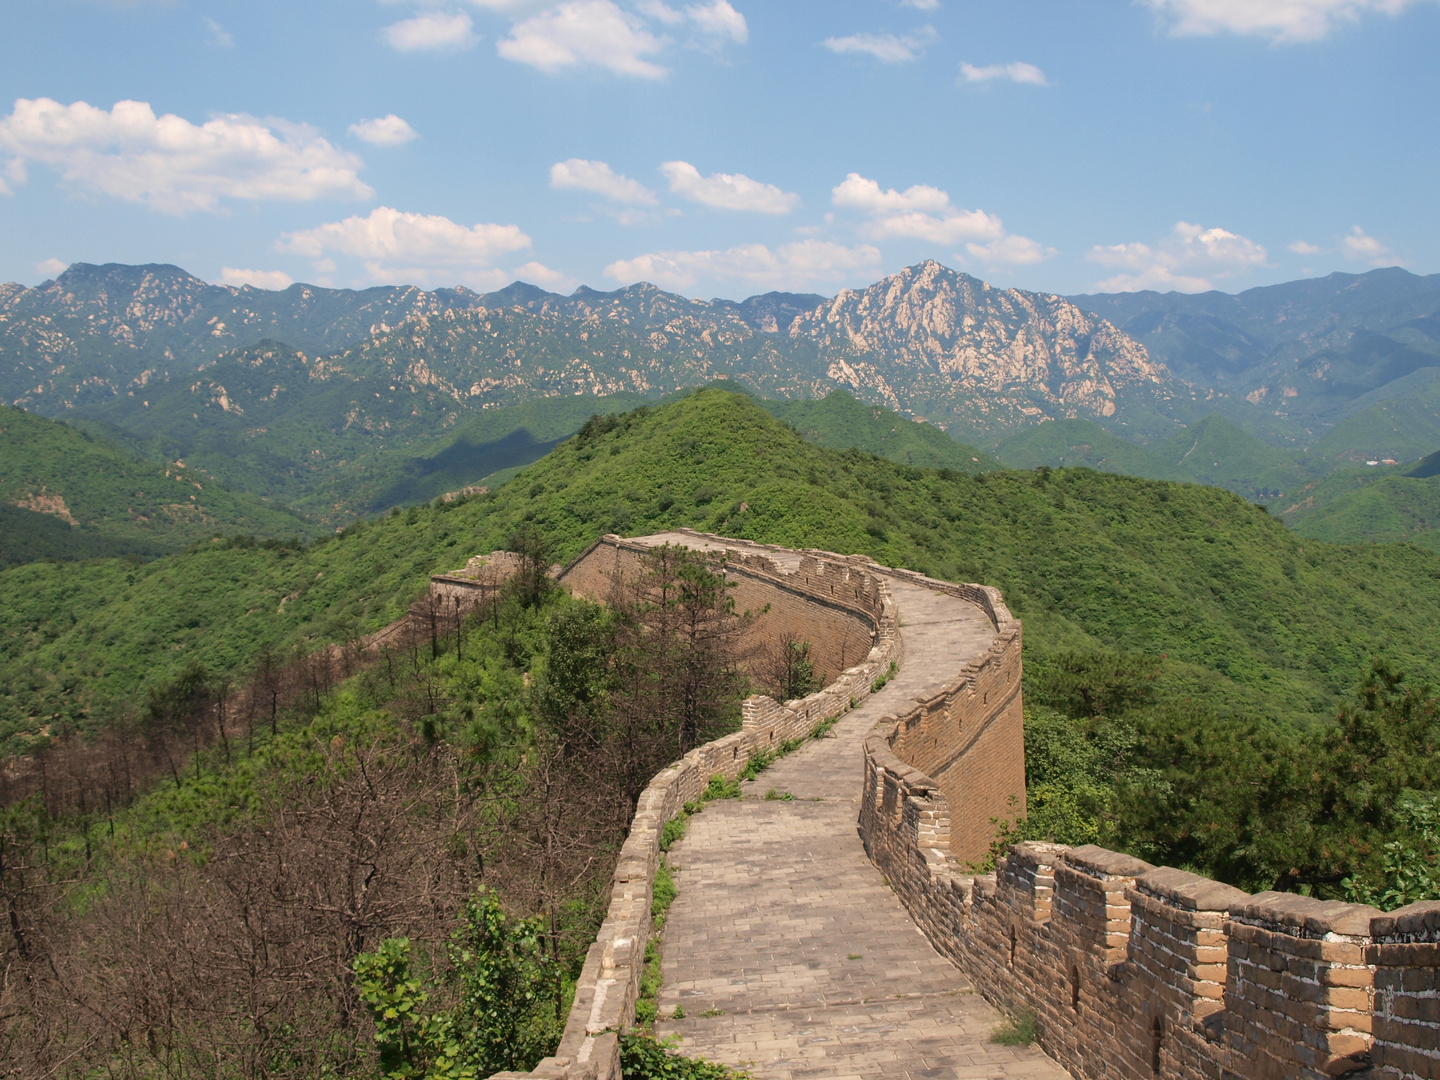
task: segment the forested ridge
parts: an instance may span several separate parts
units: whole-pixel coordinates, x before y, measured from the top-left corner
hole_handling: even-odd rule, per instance
[[[474,991],[455,959],[481,937],[536,1006],[509,1014],[509,1045],[537,1048],[553,1035],[537,1002],[560,1006],[595,914],[634,786],[677,752],[732,722],[741,681],[714,683],[722,709],[700,725],[675,717],[645,721],[658,743],[616,769],[617,717],[661,716],[639,708],[642,639],[624,636],[655,605],[636,601],[630,621],[544,590],[537,567],[572,557],[603,532],[638,534],[681,525],[758,541],[871,555],[882,563],[999,587],[1024,623],[1030,818],[1002,823],[1006,836],[1102,843],[1254,888],[1280,887],[1395,906],[1438,889],[1440,723],[1432,693],[1440,618],[1440,557],[1407,545],[1339,546],[1298,538],[1264,509],[1215,489],[1073,469],[977,472],[926,469],[813,445],[744,396],[711,387],[663,407],[592,419],[576,436],[493,492],[406,509],[307,544],[226,539],[142,565],[121,560],[29,565],[0,572],[0,720],[9,751],[28,754],[5,820],[4,902],[56,914],[63,926],[7,940],[11,955],[49,940],[77,981],[124,941],[159,954],[183,940],[199,974],[212,950],[235,949],[234,897],[260,889],[285,934],[336,943],[314,955],[274,953],[292,968],[253,977],[285,1024],[244,1012],[211,975],[196,980],[182,1040],[140,1047],[133,1029],[85,1028],[86,1046],[197,1070],[243,1044],[249,1057],[236,1075],[299,1075],[329,1060],[360,1071],[374,1067],[370,1005],[413,984],[437,1010],[427,1038],[471,1024]],[[360,639],[405,614],[431,574],[500,547],[520,550],[532,572],[493,606],[378,655]],[[314,906],[257,868],[346,849],[398,885],[383,913],[358,917],[352,897]],[[117,1018],[146,1015],[170,983],[142,963],[107,1006]],[[535,837],[572,837],[537,879]],[[536,789],[557,793],[538,820],[514,809]],[[327,1048],[293,1035],[318,1023],[346,1032]],[[394,840],[384,853],[353,848],[375,834]],[[134,920],[145,896],[166,918]],[[575,785],[601,762],[606,785]],[[738,619],[712,591],[709,608]],[[95,948],[73,951],[78,927]]]

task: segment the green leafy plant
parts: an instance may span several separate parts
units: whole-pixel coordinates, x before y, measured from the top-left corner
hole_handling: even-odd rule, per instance
[[[1033,1013],[1024,1012],[1008,1019],[993,1031],[990,1041],[999,1045],[1020,1047],[1032,1045],[1038,1037],[1036,1019]]]
[[[717,1063],[683,1056],[670,1049],[673,1044],[642,1034],[622,1034],[619,1039],[623,1080],[748,1080],[750,1074]]]
[[[384,1076],[396,1080],[460,1080],[506,1070],[527,1070],[554,1047],[560,1031],[549,995],[552,960],[543,953],[538,922],[508,917],[492,892],[482,890],[468,902],[462,921],[449,946],[450,967],[439,985],[430,987],[412,971],[409,940],[403,938],[385,939],[374,953],[362,954],[354,961],[357,993],[376,1025],[375,1039]],[[426,1013],[423,1006],[441,996],[452,1002],[449,1008]]]

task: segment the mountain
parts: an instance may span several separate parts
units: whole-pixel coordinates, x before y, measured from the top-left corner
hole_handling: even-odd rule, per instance
[[[1272,719],[1324,720],[1373,655],[1385,655],[1420,679],[1440,676],[1432,644],[1440,630],[1440,557],[1403,544],[1348,548],[1298,538],[1274,517],[1227,491],[1072,469],[967,474],[929,470],[816,446],[743,396],[710,387],[666,406],[630,413],[565,442],[498,490],[384,516],[298,549],[233,543],[208,545],[138,567],[120,560],[64,565],[40,563],[0,571],[0,739],[15,747],[44,728],[95,729],[196,660],[218,675],[242,675],[262,645],[311,649],[376,629],[397,616],[430,575],[506,543],[518,526],[534,526],[568,559],[604,531],[639,533],[682,525],[783,545],[868,553],[884,563],[999,586],[1026,625],[1027,671],[1039,671],[1069,649],[1111,649],[1166,657],[1166,691]]]
[[[849,290],[791,324],[790,339],[813,347],[828,380],[890,407],[937,420],[974,438],[997,435],[1044,418],[1107,417],[1123,427],[1133,411],[1138,420],[1163,409],[1179,388],[1164,366],[1152,362],[1144,349],[1105,320],[1092,317],[1059,296],[1000,289],[931,261],[904,270],[858,292]]]
[[[229,491],[203,470],[179,461],[163,464],[146,461],[90,433],[7,406],[0,408],[0,566],[47,558],[71,559],[128,554],[148,557],[173,552],[216,535],[251,534],[272,539],[316,536],[317,528],[292,513],[250,495]]]
[[[1186,381],[1215,388],[1290,423],[1331,422],[1348,411],[1382,398],[1400,398],[1412,387],[1440,378],[1440,275],[1418,276],[1395,266],[1358,275],[1339,274],[1252,289],[1233,295],[1215,291],[1199,294],[1141,292],[1071,296],[1078,307],[1110,320]]]
[[[386,287],[355,292],[296,285],[280,292],[208,285],[174,267],[75,266],[33,290],[11,285],[0,291],[0,393],[13,404],[52,416],[74,410],[91,417],[155,409],[167,388],[189,392],[189,409],[173,396],[165,401],[171,411],[252,409],[229,382],[245,382],[235,365],[257,366],[255,348],[263,343],[301,361],[320,398],[345,397],[335,388],[355,384],[341,411],[351,425],[382,416],[391,383],[406,400],[453,411],[516,403],[542,396],[636,392],[655,396],[727,375],[770,397],[810,399],[839,386],[893,408],[986,432],[1049,415],[1111,417],[1119,424],[1132,397],[1145,409],[1174,390],[1167,372],[1115,328],[1055,296],[999,289],[930,261],[836,298],[775,293],[736,302],[690,300],[643,283],[606,293],[582,287],[564,297],[519,282],[493,294]],[[324,401],[319,412],[333,425],[336,405]]]

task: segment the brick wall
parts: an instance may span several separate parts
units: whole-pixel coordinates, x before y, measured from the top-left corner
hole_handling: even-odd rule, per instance
[[[937,782],[894,752],[891,735],[926,709],[922,703],[909,716],[889,718],[866,742],[866,786],[860,825],[867,849],[932,943],[961,967],[985,996],[1010,1011],[1034,1015],[1042,1047],[1078,1078],[1218,1080],[1306,1080],[1347,1075],[1399,1080],[1440,1079],[1440,904],[1418,904],[1386,915],[1372,908],[1271,892],[1252,896],[1209,879],[1097,848],[1033,843],[1015,845],[991,875],[973,875],[936,840],[956,829],[951,806]]]

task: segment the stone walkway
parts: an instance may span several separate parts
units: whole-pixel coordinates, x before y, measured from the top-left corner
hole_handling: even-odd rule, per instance
[[[679,891],[663,934],[663,983],[658,1006],[665,1017],[681,1005],[685,1019],[657,1023],[658,1034],[681,1036],[680,1051],[742,1067],[762,1078],[1068,1078],[1068,1074],[1036,1048],[1005,1048],[988,1041],[1003,1017],[975,993],[962,974],[930,946],[866,856],[856,831],[862,772],[862,742],[876,719],[957,670],[957,660],[987,648],[994,630],[978,608],[891,578],[905,642],[906,663],[885,689],[839,721],[830,738],[809,742],[746,785],[744,799],[713,802],[690,821],[688,835],[669,852]],[[766,800],[769,790],[793,795],[793,801]]]

